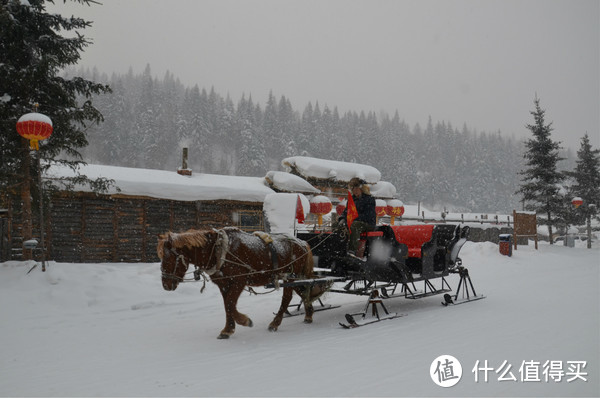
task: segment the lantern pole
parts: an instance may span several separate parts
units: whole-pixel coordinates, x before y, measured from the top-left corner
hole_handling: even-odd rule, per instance
[[[43,199],[43,186],[42,182],[41,161],[41,151],[38,151],[37,163],[38,171],[39,197],[39,204],[40,226],[41,254],[42,272],[46,272],[45,253],[45,240],[44,236],[45,230],[44,224]]]
[[[42,272],[46,272],[45,253],[45,243],[44,232],[45,232],[43,204],[43,187],[42,180],[41,163],[41,159],[42,155],[40,150],[38,149],[37,163],[38,173],[39,197],[39,216],[40,234],[41,252]],[[34,112],[37,112],[39,105],[38,103],[34,103]]]
[[[25,185],[22,189],[23,204],[25,216],[24,225],[24,237],[30,239],[32,234],[31,221],[31,212],[30,189],[31,174],[28,165],[31,158],[31,151],[39,151],[39,141],[48,138],[52,132],[52,122],[48,117],[37,113],[39,105],[35,102],[33,112],[23,115],[17,122],[17,132],[23,137],[29,140],[30,150],[25,152],[25,164],[24,168],[25,180]],[[39,193],[39,223],[41,247],[41,255],[42,271],[46,271],[45,250],[45,236],[44,213],[43,209],[44,205],[43,197],[44,193],[41,166],[41,159],[42,155],[40,150],[37,156],[37,165]],[[26,241],[23,246],[24,249],[34,249],[37,245],[37,241],[32,241],[28,246]],[[29,272],[38,265],[36,264]],[[29,256],[26,253],[24,257]]]

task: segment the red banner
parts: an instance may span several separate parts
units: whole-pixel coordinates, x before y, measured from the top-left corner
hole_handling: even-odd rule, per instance
[[[358,214],[356,206],[353,200],[351,192],[349,191],[348,195],[347,206],[347,225],[350,232],[351,230],[351,226],[353,222],[358,216]]]
[[[302,204],[300,196],[298,194],[297,198],[296,211],[296,218],[298,221],[298,223],[304,223],[304,213]]]

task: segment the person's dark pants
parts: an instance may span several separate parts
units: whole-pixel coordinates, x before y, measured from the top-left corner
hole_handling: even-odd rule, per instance
[[[350,228],[351,230],[349,238],[348,246],[348,250],[356,253],[361,233],[370,231],[374,230],[374,227],[364,222],[360,221],[354,221]]]

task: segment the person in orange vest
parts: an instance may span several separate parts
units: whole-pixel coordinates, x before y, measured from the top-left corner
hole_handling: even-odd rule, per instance
[[[358,243],[361,233],[374,230],[376,223],[376,204],[375,199],[371,196],[369,187],[364,180],[355,177],[351,179],[348,186],[352,194],[348,201],[346,208],[338,219],[338,223],[343,227],[348,227],[350,234],[348,242],[348,254],[355,256],[358,248]],[[347,215],[350,208],[350,217]],[[354,205],[352,209],[352,201]]]

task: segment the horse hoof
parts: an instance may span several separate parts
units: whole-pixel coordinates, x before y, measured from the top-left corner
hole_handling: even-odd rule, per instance
[[[230,335],[228,334],[222,333],[216,338],[219,339],[229,339]]]
[[[252,321],[253,320],[249,319],[248,318],[247,327],[252,327],[254,326]]]
[[[304,323],[306,324],[310,324],[314,322],[313,321],[312,319],[304,319]]]
[[[276,332],[278,328],[273,326],[269,326],[268,330],[271,332]]]

